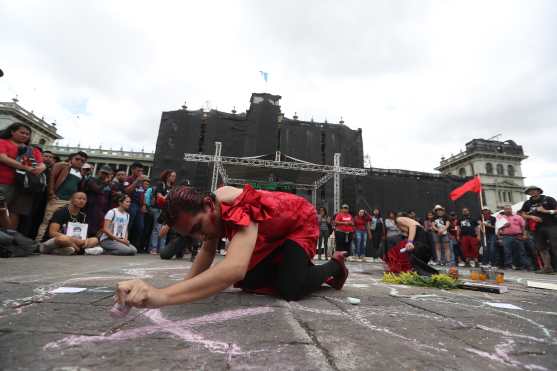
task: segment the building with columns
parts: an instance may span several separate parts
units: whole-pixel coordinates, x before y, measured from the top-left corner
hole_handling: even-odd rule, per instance
[[[21,122],[31,127],[32,131],[31,144],[39,146],[45,150],[48,150],[59,156],[64,162],[70,154],[80,151],[83,151],[88,154],[88,161],[94,168],[93,175],[102,165],[107,165],[111,167],[115,170],[125,170],[129,175],[130,165],[134,162],[141,162],[145,168],[145,174],[150,176],[154,154],[142,151],[126,151],[122,148],[118,150],[98,148],[86,148],[78,146],[60,146],[54,142],[64,138],[57,132],[56,123],[49,124],[42,117],[40,118],[32,112],[26,110],[18,104],[18,100],[14,98],[11,102],[0,102],[0,130],[3,130],[14,122]]]
[[[524,189],[524,179],[521,168],[521,161],[527,158],[522,147],[511,140],[502,141],[479,139],[474,139],[466,144],[466,150],[447,158],[442,158],[440,164],[436,169],[443,174],[464,177],[480,176],[482,182],[484,205],[494,211],[499,210],[506,204],[514,204],[525,200]]]

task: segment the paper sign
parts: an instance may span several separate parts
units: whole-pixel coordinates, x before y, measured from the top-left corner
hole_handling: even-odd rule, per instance
[[[76,238],[82,240],[86,240],[87,238],[87,234],[88,224],[80,223],[69,222],[67,226],[66,236],[67,234],[67,236]]]
[[[87,290],[87,288],[69,287],[60,287],[56,289],[49,292],[50,293],[56,294],[67,293],[78,293]]]
[[[512,304],[506,303],[487,302],[485,304],[489,305],[489,306],[497,308],[506,309],[523,310],[523,308],[516,306]]]

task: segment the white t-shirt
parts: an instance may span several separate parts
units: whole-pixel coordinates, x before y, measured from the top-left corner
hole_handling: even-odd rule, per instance
[[[110,225],[111,233],[118,238],[122,238],[126,239],[127,235],[129,220],[129,214],[126,212],[120,212],[117,207],[108,211],[104,219],[110,221]],[[101,240],[105,240],[109,237],[105,234],[101,235]]]

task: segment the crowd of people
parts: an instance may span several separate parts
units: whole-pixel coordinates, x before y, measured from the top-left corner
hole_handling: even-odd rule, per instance
[[[163,199],[176,182],[176,171],[164,170],[154,183],[144,175],[144,166],[138,162],[132,163],[130,176],[122,170],[101,165],[96,175],[92,175],[93,167],[87,163],[88,155],[81,151],[71,154],[63,161],[49,151],[42,151],[40,147],[29,145],[32,129],[22,123],[14,123],[0,134],[0,226],[4,229],[18,231],[27,237],[40,242],[40,252],[46,254],[70,255],[77,254],[97,254],[134,255],[139,251],[157,254],[165,247],[168,229],[163,227],[159,221],[160,211]]]
[[[512,210],[512,205],[506,205],[503,210],[495,215],[487,208],[482,209],[480,216],[473,217],[468,208],[463,208],[459,214],[453,211],[448,214],[443,206],[437,205],[420,220],[414,211],[400,212],[389,211],[384,218],[379,208],[375,208],[371,213],[362,209],[352,215],[348,204],[343,204],[340,211],[334,216],[329,216],[325,208],[320,208],[318,216],[320,231],[318,250],[318,259],[330,254],[332,242],[338,251],[346,251],[349,256],[348,260],[375,261],[385,256],[389,251],[407,238],[397,225],[397,216],[403,216],[415,220],[426,233],[428,245],[431,249],[431,260],[429,264],[433,266],[443,266],[476,267],[480,265],[498,267],[502,269],[517,269],[547,273],[551,273],[557,269],[557,202],[551,197],[543,195],[543,189],[534,186],[526,188],[525,193],[530,197],[518,212]]]
[[[139,252],[158,254],[164,259],[181,258],[189,248],[194,255],[201,242],[181,236],[160,221],[161,211],[168,193],[176,184],[176,171],[164,170],[155,182],[146,177],[141,163],[132,163],[130,175],[122,170],[102,165],[94,177],[86,153],[81,151],[71,154],[64,162],[52,153],[30,145],[31,129],[23,124],[16,122],[0,133],[0,227],[17,231],[40,242],[40,253],[65,255],[82,254],[134,255]],[[351,260],[378,261],[407,237],[396,222],[398,216],[404,216],[416,221],[424,231],[431,250],[431,266],[465,266],[474,267],[480,264],[509,269],[537,270],[550,274],[557,266],[557,204],[555,199],[544,195],[540,187],[528,187],[525,192],[531,197],[517,214],[509,205],[495,216],[489,209],[483,209],[481,217],[472,217],[469,209],[447,213],[444,207],[437,205],[421,219],[412,211],[402,213],[391,211],[383,215],[380,209],[362,210],[352,214],[347,204],[343,204],[339,212],[330,216],[322,206],[318,211],[319,236],[317,252],[318,260],[332,255],[331,250],[345,251]]]

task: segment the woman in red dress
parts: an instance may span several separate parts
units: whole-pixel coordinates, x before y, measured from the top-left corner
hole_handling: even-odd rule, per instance
[[[243,189],[227,186],[220,188],[213,194],[207,195],[185,186],[178,187],[169,193],[162,218],[179,233],[204,242],[185,280],[165,288],[156,288],[139,279],[118,283],[117,298],[119,304],[140,307],[154,307],[191,302],[211,296],[233,285],[246,291],[278,295],[286,300],[298,300],[316,290],[325,282],[337,289],[341,289],[348,275],[342,251],[335,254],[330,261],[322,265],[314,266],[311,261],[316,252],[319,229],[316,211],[313,205],[301,197],[287,193],[255,190],[248,184]],[[224,236],[230,241],[226,256],[221,262],[212,266],[218,242]]]

